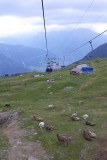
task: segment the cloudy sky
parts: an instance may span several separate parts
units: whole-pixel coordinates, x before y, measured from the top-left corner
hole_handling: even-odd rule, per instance
[[[70,29],[85,28],[89,28],[99,33],[107,29],[107,0],[56,0],[44,0],[46,23],[47,31],[59,30]],[[22,34],[35,34],[39,32],[43,31],[43,24],[42,11],[41,0],[0,0],[0,37],[4,37],[13,35]]]

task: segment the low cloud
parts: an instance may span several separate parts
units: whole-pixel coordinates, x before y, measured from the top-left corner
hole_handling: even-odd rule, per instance
[[[44,30],[43,25],[43,21],[41,17],[31,17],[25,18],[13,16],[1,16],[0,19],[0,24],[1,22],[0,29],[0,37],[4,37],[19,34],[26,34],[30,33],[37,34],[39,32],[43,32]],[[49,24],[45,27],[47,27],[47,32],[53,31],[68,30],[75,30],[79,28],[85,28],[90,29],[96,32],[100,32],[99,33],[107,29],[107,23],[83,23],[79,24],[79,25],[75,23],[73,24],[62,24],[52,23],[54,24]]]
[[[42,21],[42,18],[40,17],[23,18],[13,16],[1,16],[0,19],[0,24],[1,22],[0,29],[0,37],[4,37],[17,34],[20,33],[20,34],[23,33],[21,34],[28,33],[38,33],[38,32],[43,30],[43,26],[41,25]]]
[[[63,1],[65,0],[44,0],[45,13],[46,23],[47,32],[57,30],[61,30],[82,28],[87,28],[93,30],[97,32],[101,32],[106,29],[107,29],[107,10],[106,8],[107,4],[107,0],[74,0],[76,1],[69,0]],[[41,0],[0,0],[0,37],[8,36],[18,34],[26,34],[33,33],[35,34],[43,31],[43,24],[42,11]],[[86,13],[85,12],[90,4],[92,4],[92,5]]]

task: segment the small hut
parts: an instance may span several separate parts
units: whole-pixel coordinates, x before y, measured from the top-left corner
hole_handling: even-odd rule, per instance
[[[77,68],[78,68],[82,70],[82,67],[89,67],[89,65],[87,64],[81,64],[76,67]]]
[[[50,67],[47,67],[46,70],[46,72],[52,72],[54,70]]]
[[[69,73],[73,74],[78,75],[81,73],[81,69],[79,68],[73,68],[71,72]]]

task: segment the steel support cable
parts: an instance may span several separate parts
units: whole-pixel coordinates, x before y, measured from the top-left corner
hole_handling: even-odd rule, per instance
[[[89,43],[91,47],[91,52],[88,53],[86,57],[88,62],[90,55],[93,51],[93,47],[92,42],[90,39]]]
[[[90,43],[91,40],[91,42],[100,36],[104,33],[107,32],[107,30],[106,30],[104,31],[98,35],[87,42],[73,50],[70,54],[76,51],[84,46],[89,43]]]
[[[74,52],[84,46],[90,42],[92,42],[92,40],[93,40],[101,35],[107,31],[106,29],[105,31],[100,34],[93,39],[90,40],[81,46],[76,49],[75,51],[75,49],[71,52]],[[102,15],[94,21],[94,23],[98,22],[100,18],[101,19],[106,13],[107,15],[107,11],[104,11],[103,15]],[[92,26],[94,25],[90,25],[90,27]]]
[[[106,32],[107,32],[107,30],[103,31],[103,32],[99,34],[95,37],[91,39],[82,45],[78,47],[69,53],[69,54],[73,53],[83,47],[88,44],[88,43],[92,45],[92,42],[94,40]],[[66,56],[65,54],[63,57],[65,56],[68,57],[69,55]],[[62,58],[61,56],[60,58]],[[92,46],[92,47],[93,47],[94,46]]]
[[[103,14],[98,17],[93,23],[96,23],[100,20],[107,14],[107,10],[103,12]],[[92,25],[91,24],[91,26],[92,26]]]
[[[85,11],[76,24],[74,28],[64,41],[62,43],[63,46],[63,43],[67,41],[67,40],[70,36],[75,30],[77,27],[77,25],[78,27],[80,23],[87,13],[92,6],[95,0],[92,0],[91,2]]]
[[[104,11],[102,15],[97,18],[97,19],[93,22],[96,23],[101,19],[107,14],[107,10],[105,11]],[[91,24],[90,27],[94,25],[92,24]],[[92,3],[94,2],[92,2],[90,6],[92,6]],[[64,57],[63,56],[61,57],[60,58],[60,59]],[[89,42],[85,43],[88,44],[88,43]],[[106,32],[105,30],[104,32]]]
[[[99,20],[101,20],[107,13],[107,11],[104,11],[103,14],[98,17],[97,18],[94,22],[93,20],[93,23],[89,25],[89,28],[92,28],[94,25],[95,24],[99,22]]]
[[[43,0],[41,0],[42,6],[43,18],[44,24],[45,36],[46,44],[46,48],[47,52],[46,57],[47,59],[48,53],[48,47],[47,36],[46,27],[45,18],[44,7]]]
[[[92,0],[92,1],[88,7],[85,11],[83,15],[82,15],[77,23],[76,27],[77,27],[85,16],[88,11],[92,6],[95,0]]]

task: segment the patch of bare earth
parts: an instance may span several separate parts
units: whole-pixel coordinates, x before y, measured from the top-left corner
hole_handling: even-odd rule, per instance
[[[104,133],[103,132],[100,138],[99,136],[98,143],[98,147],[93,159],[94,160],[107,160],[107,135]]]
[[[10,147],[8,153],[8,159],[6,160],[22,160],[26,158],[29,160],[38,160],[38,159],[43,157],[47,159],[46,153],[44,149],[42,147],[40,141],[36,142],[31,142],[25,141],[25,136],[29,136],[30,134],[28,129],[27,131],[19,127],[21,126],[19,124],[16,117],[10,120],[12,121],[9,121],[7,127],[3,129],[2,130],[3,133],[9,140]],[[35,134],[35,129],[34,132]],[[32,134],[33,136],[33,133]]]
[[[80,153],[80,155],[79,160],[87,160],[87,159],[86,156],[87,158],[86,149],[82,149]]]

